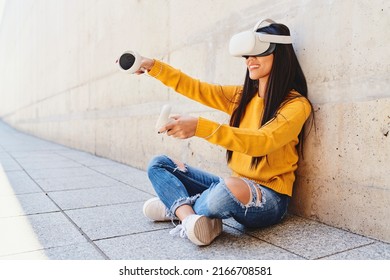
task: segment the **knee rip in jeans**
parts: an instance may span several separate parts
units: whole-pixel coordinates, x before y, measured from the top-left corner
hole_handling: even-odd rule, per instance
[[[184,163],[175,159],[172,159],[173,163],[177,166],[176,167],[173,171],[174,173],[177,169],[178,170],[182,172],[187,172],[187,168]]]
[[[265,194],[262,190],[259,185],[245,178],[239,178],[246,184],[241,187],[247,186],[249,192],[247,198],[243,199],[243,197],[239,198],[236,192],[235,192],[228,186],[227,181],[225,181],[225,185],[231,196],[240,204],[243,209],[246,209],[245,214],[250,207],[263,207],[264,204],[266,200],[265,195]]]
[[[249,194],[250,196],[248,202],[245,206],[247,207],[254,206],[261,206],[262,202],[263,195],[259,187],[258,187],[254,184],[245,180],[249,189]]]
[[[249,180],[245,179],[243,179],[246,183],[249,189],[250,196],[247,204],[246,204],[243,206],[246,208],[246,212],[250,207],[263,207],[264,204],[266,200],[265,195],[265,194],[257,184]]]

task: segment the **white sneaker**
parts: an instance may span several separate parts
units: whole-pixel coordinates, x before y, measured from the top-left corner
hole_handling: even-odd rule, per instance
[[[169,221],[177,219],[177,218],[171,219],[168,214],[168,210],[166,207],[158,197],[154,197],[146,201],[143,206],[143,213],[145,216],[151,220],[156,221]]]
[[[176,226],[170,233],[173,235],[178,235],[183,238],[187,237],[190,241],[197,245],[202,246],[209,245],[215,238],[221,234],[222,230],[222,220],[209,218],[205,216],[193,214],[184,219],[180,225]]]

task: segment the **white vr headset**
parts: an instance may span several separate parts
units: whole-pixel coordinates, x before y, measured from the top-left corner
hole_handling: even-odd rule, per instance
[[[254,27],[252,31],[247,31],[236,34],[231,38],[229,45],[229,51],[232,56],[242,57],[249,56],[263,56],[271,54],[275,48],[275,44],[292,44],[291,36],[287,35],[276,35],[256,32],[257,29],[268,26],[275,22],[269,19],[258,21]]]

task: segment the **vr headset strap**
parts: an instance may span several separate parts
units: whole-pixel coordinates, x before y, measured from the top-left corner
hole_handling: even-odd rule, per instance
[[[259,36],[260,41],[265,42],[283,44],[292,44],[291,36],[285,35],[276,35],[261,33],[256,33],[257,36]]]

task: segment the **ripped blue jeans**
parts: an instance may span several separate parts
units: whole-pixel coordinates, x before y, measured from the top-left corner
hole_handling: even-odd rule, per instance
[[[180,166],[168,157],[163,154],[152,159],[148,167],[148,176],[158,196],[168,209],[169,215],[173,218],[175,212],[178,207],[185,204],[193,207],[195,214],[204,215],[211,218],[217,218],[224,219],[232,217],[238,222],[246,227],[255,228],[269,226],[277,223],[281,221],[287,212],[287,209],[290,198],[286,195],[280,194],[268,188],[248,180],[244,179],[250,188],[252,195],[252,199],[248,204],[244,204],[235,197],[228,188],[222,178],[187,165]],[[257,197],[257,191],[261,191],[261,202]]]

